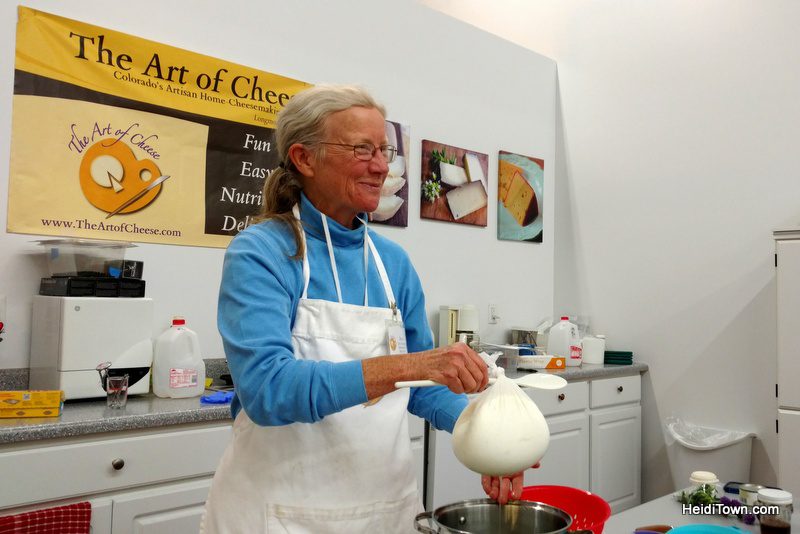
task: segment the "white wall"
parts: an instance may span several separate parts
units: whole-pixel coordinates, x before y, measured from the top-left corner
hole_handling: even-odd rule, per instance
[[[411,176],[409,228],[398,229],[375,225],[375,229],[406,247],[423,279],[432,326],[440,304],[474,303],[480,307],[483,338],[502,342],[509,326],[533,324],[551,311],[553,304],[553,188],[555,137],[555,62],[410,1],[322,1],[290,2],[245,0],[211,1],[171,1],[142,0],[135,2],[28,0],[26,6],[313,83],[326,82],[360,82],[387,104],[390,119],[411,125]],[[223,249],[142,244],[127,255],[144,261],[148,295],[156,300],[154,335],[167,326],[172,313],[182,313],[199,335],[205,358],[224,356],[214,320]],[[487,228],[419,220],[419,149],[422,138],[488,153],[491,185]],[[545,225],[543,245],[496,240],[497,152],[502,149],[545,159]],[[47,275],[44,259],[32,242],[37,236],[9,234],[0,230],[0,294],[8,295],[7,338],[0,346],[0,368],[28,367],[31,298],[38,290],[39,277]],[[16,10],[14,3],[0,3],[0,191],[7,197]],[[487,326],[488,303],[499,305],[500,324]],[[0,220],[6,220],[7,202],[1,202]]]
[[[677,0],[595,2],[590,0],[498,0],[489,7],[479,0],[425,0],[424,3],[557,60],[559,91],[555,288],[556,311],[568,309],[590,315],[594,330],[608,334],[611,349],[630,349],[651,367],[644,380],[644,496],[651,499],[672,489],[661,420],[674,414],[697,424],[756,431],[751,481],[775,484],[775,292],[772,229],[800,224],[800,184],[796,154],[800,133],[800,35],[796,30],[800,4],[792,0]]]

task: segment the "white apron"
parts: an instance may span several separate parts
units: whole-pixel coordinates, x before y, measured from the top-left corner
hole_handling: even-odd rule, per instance
[[[213,479],[200,532],[210,533],[270,533],[315,534],[330,533],[413,533],[414,517],[421,509],[413,467],[407,419],[408,389],[403,388],[386,395],[376,404],[354,406],[313,423],[295,423],[283,426],[258,426],[241,410],[234,421],[232,437]],[[387,354],[387,320],[392,318],[392,309],[368,307],[365,285],[365,306],[343,304],[327,223],[323,214],[323,221],[339,302],[307,299],[310,270],[307,255],[303,259],[305,287],[297,309],[292,335],[295,357],[301,359],[341,362]],[[368,249],[372,251],[389,303],[396,302],[383,264],[365,229],[365,274]]]

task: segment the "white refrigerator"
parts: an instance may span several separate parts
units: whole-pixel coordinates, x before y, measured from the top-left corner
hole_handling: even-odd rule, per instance
[[[774,231],[776,249],[775,260],[777,275],[777,387],[778,412],[776,425],[778,433],[778,485],[794,495],[800,495],[800,389],[797,384],[800,373],[800,228]]]

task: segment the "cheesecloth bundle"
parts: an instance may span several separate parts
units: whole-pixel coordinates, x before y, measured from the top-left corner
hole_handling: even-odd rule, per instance
[[[473,399],[461,414],[454,427],[452,443],[455,455],[465,467],[480,474],[494,476],[511,475],[533,466],[543,457],[549,444],[550,436],[546,420],[536,405],[518,385],[501,371],[498,375],[496,382]]]

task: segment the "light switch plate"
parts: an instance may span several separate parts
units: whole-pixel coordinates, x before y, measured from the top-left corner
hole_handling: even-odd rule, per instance
[[[488,319],[489,324],[497,324],[499,317],[498,308],[496,304],[489,304]]]

